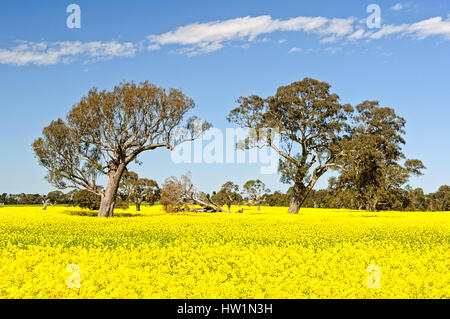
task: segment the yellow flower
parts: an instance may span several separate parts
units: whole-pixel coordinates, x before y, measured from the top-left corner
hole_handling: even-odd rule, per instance
[[[450,298],[450,221],[448,212],[388,212],[370,213],[350,210],[302,209],[299,215],[286,214],[286,208],[278,207],[244,208],[244,214],[213,213],[195,213],[165,214],[160,206],[142,207],[141,214],[126,218],[133,208],[127,211],[117,210],[115,219],[103,219],[81,215],[81,209],[66,207],[50,207],[44,212],[38,207],[0,207],[0,298]],[[75,283],[79,280],[79,286],[68,287],[67,281]],[[67,273],[68,265],[74,265],[71,271]],[[74,272],[77,268],[80,272],[78,279]]]

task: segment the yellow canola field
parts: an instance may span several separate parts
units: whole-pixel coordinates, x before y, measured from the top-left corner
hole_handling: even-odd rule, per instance
[[[381,212],[373,213],[346,210],[302,209],[299,215],[289,215],[283,207],[262,207],[260,212],[254,207],[246,207],[243,214],[211,213],[167,214],[159,206],[143,207],[141,213],[134,212],[134,208],[125,211],[117,210],[115,218],[105,219],[93,218],[92,213],[69,207],[49,207],[45,212],[39,207],[0,207],[0,298],[450,298],[450,212]]]

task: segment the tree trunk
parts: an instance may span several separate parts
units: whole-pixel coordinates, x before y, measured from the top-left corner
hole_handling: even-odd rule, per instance
[[[366,211],[371,212],[375,212],[377,208],[378,202],[378,200],[377,200],[371,199],[373,200],[369,200],[366,205]]]
[[[43,205],[43,206],[42,210],[46,210],[48,206],[48,202],[44,202]]]
[[[305,201],[307,196],[309,193],[310,189],[309,189],[302,184],[295,184],[293,188],[293,194],[290,203],[288,211],[288,213],[294,214],[298,214],[300,209]]]
[[[105,192],[105,195],[102,196],[99,210],[98,215],[98,217],[112,217],[113,215],[114,208],[115,204],[115,197],[113,193],[112,194],[112,189],[108,190],[108,188]]]
[[[289,210],[288,208],[288,213],[293,214],[298,214],[299,211],[301,207],[301,201],[294,197],[292,197],[290,201]]]
[[[135,203],[136,207],[136,211],[140,212],[141,210],[141,203],[139,202],[137,202]]]
[[[258,205],[257,208],[258,206],[258,211],[260,211],[261,205],[258,201]]]
[[[230,211],[227,211],[223,209],[217,204],[211,201],[210,197],[208,197],[208,201],[210,201],[210,204],[206,203],[203,201],[199,199],[193,197],[189,198],[206,209],[216,212],[220,211],[221,212],[225,212],[230,213]]]
[[[98,217],[112,217],[113,215],[116,197],[120,182],[125,166],[121,166],[116,170],[110,173],[108,181],[107,186],[104,193],[101,198],[100,208],[98,213]]]

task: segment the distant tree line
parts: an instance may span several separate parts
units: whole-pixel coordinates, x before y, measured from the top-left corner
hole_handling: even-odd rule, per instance
[[[60,205],[77,206],[81,208],[93,210],[100,210],[101,196],[92,192],[82,189],[76,189],[66,193],[57,190],[50,192],[47,195],[43,194],[10,194],[4,193],[0,195],[0,204],[5,205],[42,205],[44,211],[50,205]],[[138,212],[143,202],[152,205],[160,200],[160,191],[157,182],[146,178],[139,178],[137,174],[131,171],[125,173],[122,178],[121,182],[119,186],[118,196],[115,200],[115,207],[125,209],[129,207],[129,204],[134,204]]]
[[[450,211],[450,186],[444,185],[439,188],[437,192],[425,194],[422,188],[418,188],[414,189],[408,186],[404,189],[398,189],[381,197],[374,210],[412,211]],[[318,190],[312,190],[307,197],[303,206],[311,208],[340,208],[360,210],[365,209],[365,203],[357,200],[357,196],[351,191],[330,188]],[[291,197],[290,195],[291,189],[286,194],[279,191],[265,195],[263,201],[266,206],[287,206]]]
[[[53,191],[47,194],[49,195],[35,194],[27,194],[23,193],[17,194],[8,194],[6,193],[0,194],[0,204],[7,205],[41,205],[44,198],[48,198],[55,204],[69,204],[70,200],[70,194],[74,192],[66,194],[60,191]]]
[[[218,191],[214,191],[211,196],[205,193],[199,192],[197,196],[207,202],[216,205],[226,206],[230,213],[232,205],[256,205],[260,210],[260,205],[271,206],[281,206],[285,207],[289,206],[292,195],[292,186],[286,193],[279,191],[271,192],[261,180],[250,180],[243,184],[242,191],[236,184],[231,181],[225,182]],[[443,185],[439,188],[437,192],[433,193],[425,194],[421,188],[414,189],[409,186],[392,190],[379,195],[379,199],[376,205],[372,207],[372,211],[386,210],[405,211],[450,211],[450,186]],[[355,191],[336,188],[336,180],[331,177],[328,189],[314,190],[310,191],[304,202],[303,207],[314,208],[336,208],[362,210],[366,208],[366,199],[358,197]],[[162,203],[168,205],[179,205],[175,211],[193,210],[184,204],[199,204],[191,197],[183,197],[183,189],[187,188],[181,183],[176,187],[170,182],[170,188],[167,188],[167,181],[174,181],[173,176],[162,185]]]
[[[239,186],[230,181],[224,183],[220,189],[209,194],[201,193],[200,197],[207,202],[209,197],[216,205],[226,206],[229,212],[232,205],[257,205],[274,206],[289,206],[292,188],[286,192],[276,191],[272,193],[261,180],[250,180],[245,183],[241,192]],[[423,189],[408,186],[385,195],[376,206],[374,210],[413,211],[450,211],[450,186],[443,185],[434,193],[425,194]],[[59,191],[52,191],[46,195],[36,194],[10,194],[4,193],[0,195],[0,205],[43,205],[47,204],[58,205],[78,206],[86,209],[99,210],[101,197],[86,190],[74,190],[67,193]],[[116,204],[116,208],[127,208],[134,203],[138,212],[143,201],[151,206],[161,200],[161,191],[155,181],[144,179],[140,183],[135,173],[131,172],[129,177],[125,178],[120,189]],[[332,178],[330,185],[327,189],[311,190],[304,202],[303,207],[314,208],[336,208],[361,210],[365,208],[364,202],[356,200],[357,196],[348,190],[335,189]],[[177,196],[171,188],[169,194]],[[130,180],[135,181],[132,187]]]

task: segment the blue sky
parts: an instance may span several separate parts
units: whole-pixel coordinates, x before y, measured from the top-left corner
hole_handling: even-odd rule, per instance
[[[309,76],[330,83],[344,103],[356,104],[364,100],[379,100],[383,106],[391,106],[407,120],[405,152],[408,158],[420,158],[427,167],[425,175],[411,180],[411,185],[432,193],[441,185],[450,183],[450,170],[448,166],[450,155],[449,127],[450,107],[450,4],[446,1],[228,1],[24,1],[1,0],[0,5],[0,99],[1,120],[0,192],[15,193],[19,192],[44,193],[54,188],[44,180],[45,170],[38,165],[30,145],[50,121],[65,116],[72,106],[93,87],[107,90],[122,81],[151,81],[159,86],[180,88],[197,102],[196,114],[222,129],[228,127],[225,117],[239,96],[254,94],[265,96],[273,94],[278,87]],[[143,165],[132,168],[143,176],[162,182],[166,177],[191,171],[195,182],[201,190],[211,192],[229,179],[241,185],[248,179],[261,178],[272,191],[288,187],[280,183],[278,175],[260,175],[259,164],[173,164],[167,150],[157,150],[141,155]],[[370,29],[366,24],[366,8],[371,2],[381,7],[381,28]],[[81,29],[68,29],[66,7],[73,2],[81,7]],[[327,187],[327,176],[323,176],[316,188]]]

